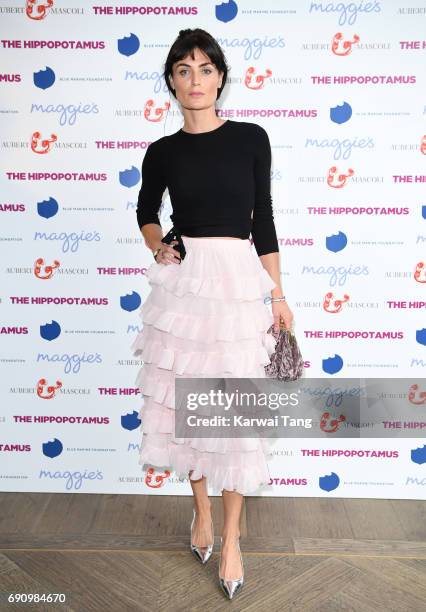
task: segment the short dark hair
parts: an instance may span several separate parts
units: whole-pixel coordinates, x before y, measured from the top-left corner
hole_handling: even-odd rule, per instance
[[[170,49],[164,67],[163,76],[165,80],[167,87],[176,99],[175,91],[171,86],[169,79],[172,74],[172,68],[174,63],[181,60],[189,54],[194,60],[194,49],[198,48],[206,54],[219,71],[223,73],[222,83],[217,92],[217,99],[219,98],[226,83],[228,68],[223,51],[215,39],[206,31],[200,28],[179,30],[179,34]]]

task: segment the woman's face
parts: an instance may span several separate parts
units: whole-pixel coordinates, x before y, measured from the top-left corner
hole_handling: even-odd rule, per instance
[[[183,107],[189,109],[203,109],[214,105],[217,97],[217,89],[221,87],[223,74],[218,71],[215,65],[211,63],[210,58],[203,52],[199,48],[194,48],[194,59],[189,55],[173,64],[172,75],[170,78],[171,85],[175,92],[176,97]],[[196,92],[201,95],[195,95]]]

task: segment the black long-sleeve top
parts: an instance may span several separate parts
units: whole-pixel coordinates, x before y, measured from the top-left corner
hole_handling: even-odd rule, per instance
[[[213,237],[228,236],[246,239],[251,235],[258,256],[279,251],[274,221],[270,185],[271,149],[267,131],[255,123],[235,121],[228,119],[221,126],[208,132],[190,133],[181,129],[173,134],[162,137],[148,146],[142,164],[142,185],[139,193],[137,209],[137,221],[140,228],[149,222],[161,225],[158,214],[164,191],[168,188],[173,211],[170,218],[181,234],[193,237]]]

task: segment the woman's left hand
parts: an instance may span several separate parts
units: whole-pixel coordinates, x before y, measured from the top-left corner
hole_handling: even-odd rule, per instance
[[[284,322],[286,329],[290,329],[292,322],[294,318],[293,314],[286,301],[280,302],[272,302],[272,312],[274,319],[274,328],[275,332],[279,332],[280,321]]]

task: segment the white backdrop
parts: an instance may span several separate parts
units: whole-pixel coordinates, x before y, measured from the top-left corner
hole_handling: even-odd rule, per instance
[[[295,330],[304,357],[306,377],[418,378],[420,392],[426,386],[425,243],[426,238],[425,11],[419,3],[402,1],[336,2],[231,0],[218,5],[213,1],[115,2],[98,5],[76,0],[50,2],[6,0],[0,3],[1,249],[1,333],[0,488],[5,491],[190,494],[190,484],[158,471],[147,475],[138,466],[141,394],[134,384],[141,362],[131,356],[130,345],[140,329],[139,309],[150,289],[144,273],[153,260],[138,230],[135,213],[143,154],[149,143],[182,127],[183,117],[160,75],[170,45],[182,28],[204,27],[221,43],[231,68],[228,83],[218,103],[220,117],[259,123],[268,131],[273,153],[272,186],[276,226],[280,244],[284,292],[295,315]],[[272,496],[423,498],[426,483],[425,398],[419,394],[412,407],[412,421],[418,424],[419,438],[282,440],[270,465]],[[171,208],[169,200],[161,220],[168,230]],[[341,449],[348,455],[323,456],[323,451]]]

